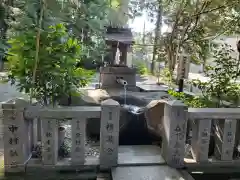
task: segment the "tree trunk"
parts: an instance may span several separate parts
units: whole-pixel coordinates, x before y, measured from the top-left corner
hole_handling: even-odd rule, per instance
[[[155,64],[156,58],[157,52],[158,54],[159,40],[161,35],[162,19],[162,1],[160,0],[157,2],[159,3],[158,6],[157,18],[155,32],[154,42],[153,53],[151,67],[151,73],[154,74]]]
[[[203,58],[203,68],[202,70],[205,74],[206,72],[206,64],[207,58]]]

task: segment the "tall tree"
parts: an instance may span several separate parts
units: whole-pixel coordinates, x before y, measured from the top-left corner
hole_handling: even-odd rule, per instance
[[[228,1],[221,1],[215,0],[211,1],[205,0],[202,1],[198,0],[194,1],[186,0],[181,0],[179,1],[163,1],[163,15],[165,19],[165,23],[169,28],[169,32],[166,32],[163,37],[162,40],[164,47],[170,72],[173,73],[177,60],[178,48],[181,52],[183,49],[192,56],[192,60],[197,59],[201,61],[207,57],[202,57],[207,55],[209,39],[210,37],[219,35],[224,33],[231,28],[230,25],[233,26],[232,21],[226,17],[230,17],[232,13],[232,9],[238,5],[238,1],[234,0]],[[221,16],[218,15],[221,13]]]
[[[162,0],[157,0],[157,17],[155,30],[154,43],[152,59],[151,68],[151,73],[154,74],[155,65],[156,57],[158,53],[158,51],[160,48],[160,39],[161,35],[162,21]]]

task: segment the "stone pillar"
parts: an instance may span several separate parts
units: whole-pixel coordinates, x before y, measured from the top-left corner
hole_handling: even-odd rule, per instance
[[[216,120],[215,123],[216,130],[215,131],[215,149],[214,147],[215,152],[214,153],[217,159],[219,159],[223,161],[226,160],[231,161],[233,158],[233,153],[235,141],[236,128],[237,124],[237,120],[231,120],[227,119],[225,120]]]
[[[121,50],[120,63],[122,65],[126,65],[127,63],[127,45],[122,43],[121,43],[119,47],[120,52]]]
[[[180,101],[172,101],[170,102],[166,102],[164,109],[163,128],[163,136],[162,153],[164,158],[168,165],[174,168],[181,168],[184,166],[185,144],[186,137],[187,121],[188,117],[187,116],[187,106],[185,105]]]
[[[72,119],[72,145],[71,156],[71,160],[72,164],[74,164],[83,165],[85,162],[85,146],[86,128],[86,118],[82,116],[80,120],[76,119]]]
[[[39,119],[35,118],[33,120],[33,145],[36,146],[38,142],[38,120]]]
[[[101,105],[102,106],[101,117],[100,138],[100,168],[104,169],[108,169],[112,167],[117,166],[118,162],[118,155],[119,135],[119,128],[120,110],[120,106],[118,102],[111,99],[110,99],[103,101]]]
[[[113,43],[112,41],[112,58],[110,64],[113,65],[116,63],[115,60],[117,50],[117,46],[114,41]]]
[[[15,99],[2,104],[3,114],[4,136],[4,162],[5,172],[24,172],[25,170],[25,165],[28,155],[29,155],[26,148],[27,140],[26,138],[27,134],[24,119],[24,108],[27,107],[28,103],[24,100],[20,99]]]
[[[41,133],[42,128],[41,125],[42,127],[41,121],[38,117],[37,119],[37,141],[41,141],[42,131]]]
[[[54,165],[57,163],[58,153],[58,124],[57,120],[44,117],[41,117],[42,137],[42,145],[43,143],[42,152],[42,160],[44,165]]]
[[[198,162],[204,162],[208,161],[208,157],[210,138],[211,128],[211,124],[212,120],[210,119],[195,119],[192,124],[192,146],[191,151],[194,159]]]

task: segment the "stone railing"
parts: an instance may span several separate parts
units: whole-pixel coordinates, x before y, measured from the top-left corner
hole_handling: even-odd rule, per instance
[[[165,159],[170,166],[178,168],[185,167],[191,167],[191,165],[197,166],[195,165],[208,165],[225,166],[236,164],[239,162],[240,166],[240,160],[234,160],[233,156],[235,140],[237,123],[237,119],[240,119],[240,108],[187,108],[187,106],[182,103],[178,101],[173,101],[165,104],[164,112],[164,116],[162,122],[163,129],[162,132],[163,137],[163,141],[162,145],[163,155]],[[191,146],[191,152],[193,159],[190,161],[187,160],[185,152],[186,138],[187,130],[190,123],[192,131]],[[213,134],[214,140],[214,155],[211,157],[208,156],[210,139],[211,134]]]
[[[100,133],[100,153],[99,162],[100,168],[107,169],[117,165],[118,155],[119,118],[120,114],[120,106],[118,102],[110,99],[102,102],[101,107],[59,107],[53,108],[47,107],[43,108],[31,106],[24,99],[16,99],[2,104],[4,129],[4,158],[5,172],[23,172],[30,163],[32,159],[32,147],[36,144],[37,134],[36,129],[40,129],[41,133],[42,157],[40,161],[40,165],[52,166],[56,166],[58,163],[58,120],[71,120],[72,134],[72,143],[70,165],[83,165],[86,163],[85,156],[86,118],[101,118]],[[42,122],[37,124],[34,119],[38,119]],[[41,127],[36,127],[37,125]]]
[[[4,130],[4,163],[6,172],[21,172],[26,171],[26,168],[47,167],[60,168],[58,167],[89,165],[85,156],[86,118],[100,118],[101,122],[100,129],[100,156],[96,164],[103,169],[108,169],[118,165],[119,126],[120,106],[118,102],[110,99],[102,102],[101,107],[48,107],[41,108],[36,106],[31,106],[25,100],[19,99],[2,103]],[[166,102],[164,109],[164,116],[161,122],[162,126],[161,130],[162,138],[162,155],[168,165],[175,168],[189,167],[193,164],[198,165],[202,164],[206,165],[221,164],[226,165],[228,162],[232,164],[236,130],[237,123],[237,119],[240,119],[240,110],[237,108],[189,108],[179,101]],[[59,161],[58,152],[58,120],[70,120],[72,129],[72,141],[71,158],[63,163]],[[188,122],[192,122],[192,139],[191,150],[193,158],[191,163],[186,161],[185,152],[186,138]],[[32,147],[37,143],[37,134],[41,134],[42,155],[37,164],[31,164],[32,160]],[[215,145],[214,160],[208,157],[209,146],[212,124],[214,125]],[[40,124],[36,123],[35,120],[41,120]],[[40,133],[35,129],[41,129]],[[240,160],[233,160],[240,163]]]

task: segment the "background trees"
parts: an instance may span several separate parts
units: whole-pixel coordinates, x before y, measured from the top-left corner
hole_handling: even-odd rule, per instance
[[[138,1],[137,10],[141,9],[147,11],[150,19],[156,24],[154,34],[155,34],[151,72],[153,72],[155,62],[159,59],[158,57],[160,53],[164,52],[165,63],[172,74],[178,61],[177,54],[184,50],[191,55],[191,61],[201,63],[204,65],[206,60],[209,55],[209,43],[212,43],[212,40],[222,35],[237,33],[239,32],[239,23],[237,20],[239,16],[239,10],[240,6],[237,0],[223,1],[215,0],[211,1],[207,0],[197,0],[193,1],[189,0],[153,0],[149,1]],[[161,26],[163,25],[168,27],[167,32],[161,33]]]

